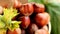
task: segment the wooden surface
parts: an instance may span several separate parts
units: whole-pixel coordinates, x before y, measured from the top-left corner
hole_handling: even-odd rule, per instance
[[[0,5],[2,6],[6,5],[7,7],[7,4],[9,8],[12,4],[11,5],[12,1],[10,0],[0,0]]]
[[[17,0],[24,4],[25,3],[29,2],[27,1],[29,0]]]

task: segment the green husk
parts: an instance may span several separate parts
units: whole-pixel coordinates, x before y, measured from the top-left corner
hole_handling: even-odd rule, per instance
[[[11,30],[12,31],[17,28],[19,28],[19,23],[20,25],[21,21],[12,21],[12,18],[16,16],[17,14],[18,16],[17,10],[12,8],[4,8],[4,10],[2,11],[4,11],[3,15],[0,15],[0,34],[2,34],[6,33],[7,29]]]

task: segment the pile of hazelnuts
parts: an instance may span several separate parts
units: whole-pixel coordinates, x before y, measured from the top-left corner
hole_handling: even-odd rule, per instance
[[[14,8],[15,8],[19,11],[16,13],[20,13],[18,15],[11,19],[14,20],[21,21],[20,27],[21,31],[21,34],[49,34],[49,31],[48,26],[49,28],[48,24],[50,20],[50,15],[45,11],[45,7],[44,4],[32,3],[27,3],[23,4],[17,1],[14,1],[13,9]],[[16,34],[16,33],[15,32],[15,34]]]
[[[44,4],[32,3],[28,3],[22,4],[18,2],[15,2],[14,6],[13,7],[17,9],[19,14],[20,15],[15,16],[12,20],[15,20],[23,22],[20,24],[21,32],[21,34],[49,34],[48,24],[50,20],[50,16],[46,11],[45,13],[45,8]]]

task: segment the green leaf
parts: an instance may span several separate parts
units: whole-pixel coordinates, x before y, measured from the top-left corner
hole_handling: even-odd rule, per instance
[[[41,3],[45,4],[52,3],[60,3],[60,0],[28,0],[28,2],[30,2]]]
[[[47,4],[46,5],[46,11],[50,14],[51,18],[51,22],[52,28],[51,34],[60,34],[60,7],[59,3],[55,4],[56,3],[49,3]]]
[[[60,0],[47,0],[48,3],[60,3]]]
[[[38,3],[42,3],[46,0],[28,0],[28,2],[34,2]]]
[[[28,0],[29,4],[31,2],[40,3],[45,4],[49,1],[47,0]]]

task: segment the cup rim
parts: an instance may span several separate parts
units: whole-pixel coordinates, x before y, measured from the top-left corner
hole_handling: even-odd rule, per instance
[[[51,22],[48,23],[49,29],[49,34],[51,33]]]

